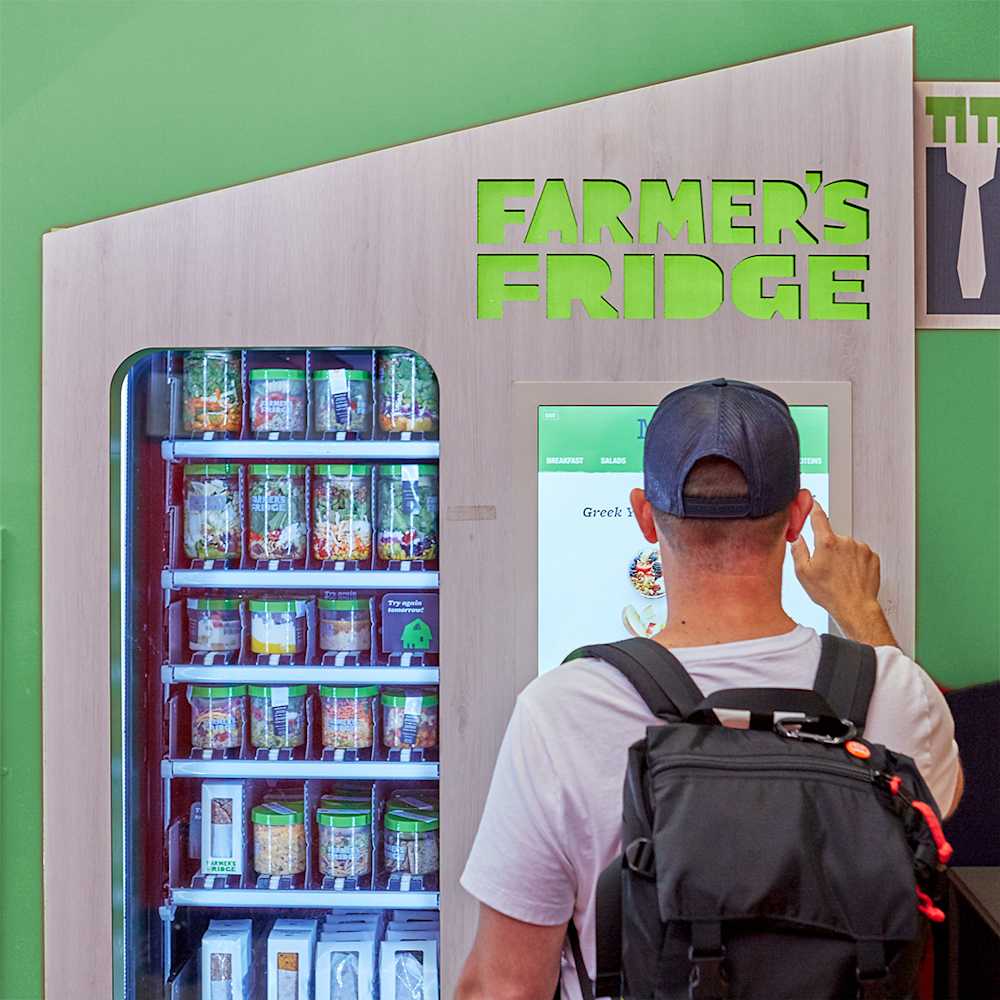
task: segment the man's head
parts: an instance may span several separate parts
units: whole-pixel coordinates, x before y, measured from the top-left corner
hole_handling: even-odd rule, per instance
[[[811,507],[811,495],[799,487],[799,438],[788,407],[777,395],[755,385],[721,379],[687,386],[663,399],[646,430],[644,455],[645,489],[633,491],[633,509],[646,537],[665,545],[664,559],[691,568],[710,572],[773,573],[783,559],[785,542],[797,538]]]

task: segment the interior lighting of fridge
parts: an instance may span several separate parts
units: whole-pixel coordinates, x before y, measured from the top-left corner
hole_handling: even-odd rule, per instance
[[[129,1000],[437,1000],[439,987],[439,738],[447,739],[447,720],[439,720],[438,384],[428,362],[408,350],[345,348],[295,350],[233,349],[145,352],[122,367],[114,387],[112,513],[121,532],[113,557],[113,739],[115,996]]]

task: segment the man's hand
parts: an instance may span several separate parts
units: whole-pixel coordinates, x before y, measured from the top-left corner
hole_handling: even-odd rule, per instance
[[[528,924],[509,917],[481,903],[477,936],[458,983],[455,1000],[551,1000],[558,981],[561,947],[565,938],[567,925],[547,926]]]
[[[797,578],[810,598],[828,612],[848,638],[872,645],[897,645],[896,640],[878,601],[880,582],[880,561],[878,555],[862,542],[833,532],[828,517],[818,502],[814,502],[810,518],[814,536],[814,549],[812,554],[801,536],[792,543],[792,552]]]

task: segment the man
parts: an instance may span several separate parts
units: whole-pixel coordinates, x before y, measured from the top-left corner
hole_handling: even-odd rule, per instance
[[[706,696],[726,687],[812,687],[820,654],[820,638],[788,617],[781,605],[782,565],[790,542],[797,577],[811,599],[828,611],[845,636],[877,647],[877,679],[869,710],[865,737],[913,757],[943,810],[952,811],[961,793],[961,773],[949,710],[931,679],[899,649],[878,601],[880,569],[878,556],[864,543],[834,533],[824,511],[799,484],[799,440],[786,403],[761,387],[721,379],[686,387],[665,397],[649,425],[644,446],[644,488],[631,492],[632,510],[646,539],[659,543],[668,610],[667,625],[654,639],[673,651]],[[574,919],[592,977],[595,970],[594,900],[598,875],[620,852],[621,799],[627,748],[658,722],[619,671],[598,660],[580,659],[547,672],[529,685],[519,697],[499,755],[480,829],[461,881],[480,902],[479,930],[458,987],[457,1000],[552,1000],[568,921]],[[571,959],[562,955],[562,996],[581,997]],[[808,517],[815,537],[812,553],[800,536]]]

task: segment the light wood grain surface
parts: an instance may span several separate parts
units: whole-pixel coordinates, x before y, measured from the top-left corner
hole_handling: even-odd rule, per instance
[[[118,365],[141,348],[210,345],[406,345],[427,355],[442,384],[442,510],[495,511],[495,516],[462,516],[442,520],[442,747],[444,995],[449,996],[475,926],[475,905],[457,886],[507,719],[520,685],[536,665],[516,663],[511,633],[517,571],[536,557],[514,546],[514,381],[683,381],[720,374],[760,381],[847,381],[853,385],[854,528],[882,553],[887,611],[905,647],[912,645],[914,600],[914,431],[912,163],[899,151],[912,149],[912,32],[900,29],[423,141],[49,234],[44,240],[43,454],[44,771],[45,968],[48,999],[109,997],[111,925],[109,706],[109,385]],[[540,305],[517,304],[501,322],[475,320],[475,199],[477,178],[564,177],[577,196],[582,177],[618,178],[636,190],[643,177],[799,178],[809,169],[870,183],[872,269],[866,280],[871,322],[758,322],[741,317],[728,306],[701,322],[545,320]],[[725,265],[741,257],[745,248],[713,247],[708,251]],[[609,261],[620,261],[621,248],[603,247]]]

